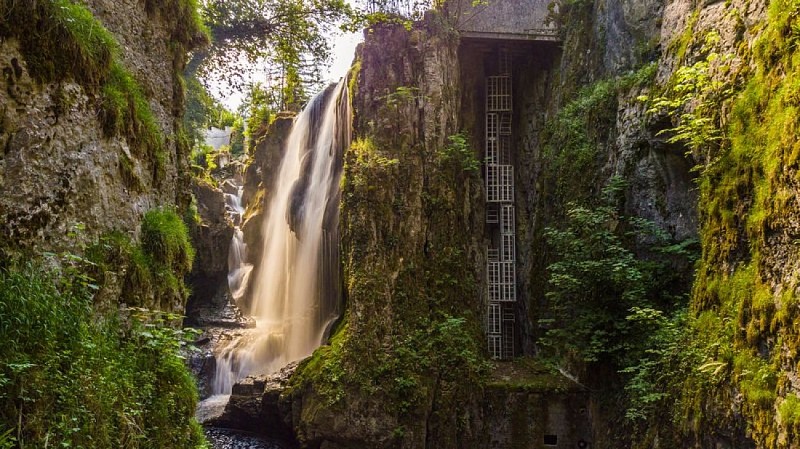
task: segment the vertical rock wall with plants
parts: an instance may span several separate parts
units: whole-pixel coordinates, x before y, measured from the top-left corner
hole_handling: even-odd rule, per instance
[[[595,409],[596,443],[602,446],[747,447],[783,448],[795,446],[798,427],[796,255],[792,241],[797,225],[795,59],[798,3],[790,1],[670,2],[575,2],[564,2],[560,12],[564,56],[554,73],[541,132],[534,132],[530,148],[539,174],[526,197],[533,199],[533,253],[540,256],[532,271],[547,274],[531,285],[541,305],[531,307],[531,348],[585,379],[600,379],[612,388],[599,388],[594,396],[607,412]],[[619,440],[601,430],[609,424],[631,428],[638,437]]]
[[[650,100],[656,110],[674,112],[670,137],[685,144],[697,166],[698,178],[701,257],[697,268],[687,332],[692,344],[676,360],[689,365],[682,384],[674,386],[678,433],[700,447],[721,443],[741,447],[786,448],[798,445],[798,359],[797,252],[794,248],[797,220],[797,173],[796,48],[798,3],[790,1],[751,1],[700,6],[675,4],[683,19],[677,21],[666,61],[673,63],[661,93]]]
[[[185,334],[178,327],[188,294],[183,278],[191,269],[194,255],[184,217],[190,203],[186,145],[182,127],[183,99],[182,71],[188,51],[206,39],[193,0],[96,1],[47,0],[29,1],[1,0],[0,5],[0,292],[0,435],[0,447],[65,447],[198,448],[207,444],[193,414],[197,399],[196,386],[180,355]]]
[[[183,84],[181,78],[187,52],[205,39],[193,0],[101,1],[83,3],[64,0],[25,2],[6,0],[0,2],[0,64],[3,75],[0,84],[0,208],[4,248],[60,250],[68,246],[66,237],[75,226],[84,229],[81,238],[85,243],[110,230],[135,231],[145,211],[159,206],[178,205],[185,209],[189,204],[186,142],[181,120],[183,112]]]
[[[329,344],[300,365],[292,383],[294,425],[300,441],[311,447],[452,447],[478,447],[475,421],[479,418],[475,405],[485,372],[481,326],[480,263],[483,259],[481,184],[476,150],[461,132],[458,50],[458,35],[448,31],[440,16],[431,16],[407,30],[402,25],[381,25],[368,29],[349,83],[355,112],[353,145],[345,155],[341,225],[346,311]]]
[[[631,444],[625,433],[613,430],[637,425],[642,408],[656,391],[638,391],[634,378],[652,362],[651,351],[662,351],[662,336],[679,323],[687,307],[697,243],[696,195],[691,163],[681,145],[658,133],[665,127],[640,98],[648,96],[661,72],[670,70],[661,68],[661,22],[664,15],[663,1],[623,2],[563,1],[551,18],[559,24],[560,49],[548,51],[544,44],[515,60],[515,100],[517,133],[514,141],[517,191],[518,275],[520,282],[520,342],[523,354],[533,355],[573,376],[592,391],[593,446],[600,447],[624,447]]]

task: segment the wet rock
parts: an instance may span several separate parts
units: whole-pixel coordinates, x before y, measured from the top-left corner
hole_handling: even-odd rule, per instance
[[[284,396],[291,376],[297,368],[298,362],[293,362],[276,373],[268,375],[249,376],[234,385],[227,405],[222,413],[207,412],[204,417],[206,425],[234,428],[291,441],[295,440],[292,425],[291,403]]]
[[[226,304],[228,263],[228,250],[233,236],[234,230],[226,215],[225,199],[222,191],[202,181],[193,181],[192,191],[196,198],[200,222],[191,227],[191,235],[196,254],[192,272],[189,278],[189,282],[192,287],[192,293],[187,306],[187,312],[192,322],[192,314],[202,309],[215,308],[221,308]]]
[[[189,325],[201,328],[224,328],[228,329],[243,328],[254,328],[257,324],[252,317],[244,315],[240,309],[234,304],[228,301],[221,308],[212,306],[208,307],[202,307],[190,310],[190,320],[186,320]]]
[[[220,188],[223,192],[227,194],[236,195],[238,192],[239,185],[232,179],[226,179],[220,184]]]
[[[200,424],[205,425],[219,425],[223,422],[220,419],[224,414],[230,395],[214,395],[205,398],[199,403],[195,413],[195,417]]]
[[[208,276],[214,276],[228,271],[228,250],[233,234],[233,229],[229,222],[226,212],[225,200],[223,192],[206,183],[199,181],[194,181],[192,189],[197,201],[197,206],[201,221],[199,225],[193,227],[193,242],[196,250],[195,273]]]
[[[198,389],[201,399],[205,399],[211,395],[213,387],[213,382],[216,369],[216,359],[208,345],[211,338],[207,337],[202,340],[195,343],[195,347],[199,348],[198,351],[189,354],[188,361],[189,367],[197,380]],[[201,423],[204,421],[198,419]]]

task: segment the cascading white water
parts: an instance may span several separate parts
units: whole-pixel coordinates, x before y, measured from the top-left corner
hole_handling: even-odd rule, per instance
[[[244,295],[253,266],[246,262],[247,258],[247,246],[244,242],[243,232],[240,227],[244,213],[244,208],[241,203],[243,191],[243,186],[237,186],[237,194],[225,194],[226,205],[230,211],[229,214],[232,218],[234,223],[234,234],[231,241],[228,257],[228,284],[232,299],[238,303]]]
[[[274,372],[289,363],[310,355],[321,343],[330,324],[338,315],[338,217],[339,183],[342,167],[342,152],[350,145],[351,117],[346,83],[343,79],[337,86],[318,95],[297,117],[287,140],[284,154],[263,225],[264,246],[260,263],[251,273],[243,261],[245,248],[237,227],[229,259],[229,284],[233,297],[239,301],[249,287],[250,311],[257,324],[255,329],[232,340],[218,351],[214,395],[229,394],[235,381],[251,374]]]

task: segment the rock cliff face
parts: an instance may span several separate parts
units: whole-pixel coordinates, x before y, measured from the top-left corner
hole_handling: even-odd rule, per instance
[[[479,369],[479,261],[483,259],[479,174],[463,167],[473,155],[446,155],[447,138],[460,130],[459,66],[457,62],[457,36],[437,32],[433,21],[408,31],[396,25],[372,29],[360,51],[360,69],[351,82],[354,108],[354,144],[345,156],[341,226],[347,308],[343,324],[335,333],[330,351],[321,351],[298,369],[292,410],[299,440],[310,447],[458,447],[473,447],[478,436],[470,431],[477,378]],[[437,359],[431,352],[436,333],[461,336],[461,347],[443,351]],[[331,380],[341,372],[339,381]]]
[[[169,17],[174,2],[92,0],[86,3],[94,18],[112,33],[118,45],[119,60],[143,94],[145,103],[132,108],[150,109],[158,133],[163,136],[163,154],[158,161],[151,155],[137,151],[137,142],[123,132],[109,132],[108,122],[103,118],[103,81],[70,76],[46,79],[31,70],[33,63],[24,49],[37,39],[36,32],[59,27],[46,23],[47,17],[34,3],[21,6],[13,2],[3,2],[0,8],[6,15],[15,8],[29,8],[20,14],[21,20],[14,19],[2,27],[0,43],[0,149],[0,230],[4,246],[43,250],[63,249],[74,238],[69,236],[77,225],[86,229],[78,238],[87,242],[113,229],[136,233],[143,212],[162,205],[188,206],[188,185],[185,149],[181,142],[180,119],[183,107],[183,92],[180,76],[189,42],[176,39],[177,27],[192,28],[177,17]],[[72,43],[66,38],[49,44],[65,54]],[[24,20],[34,21],[33,31],[23,29]],[[71,67],[56,67],[54,71],[69,71]],[[55,64],[78,64],[57,60]],[[123,126],[129,129],[135,124],[127,123]]]
[[[442,17],[432,15],[409,31],[398,25],[377,26],[367,32],[350,82],[354,108],[354,143],[345,156],[341,226],[346,312],[330,343],[299,365],[277,407],[291,423],[299,442],[304,446],[332,448],[519,447],[538,444],[545,438],[559,434],[564,448],[591,440],[585,391],[561,376],[529,367],[508,373],[486,362],[483,333],[486,249],[479,146],[480,125],[475,124],[482,88],[481,59],[462,47],[457,34],[449,30]],[[465,137],[468,144],[460,148],[457,134]]]
[[[562,46],[519,47],[516,51],[515,121],[521,128],[514,143],[516,165],[520,344],[523,354],[537,354],[538,320],[547,313],[545,272],[550,259],[543,229],[561,224],[570,201],[594,202],[615,178],[626,181],[619,207],[625,214],[647,220],[676,242],[700,241],[703,253],[696,275],[688,262],[673,264],[677,292],[692,292],[685,328],[686,354],[679,354],[674,379],[660,386],[666,393],[658,411],[639,427],[649,429],[634,441],[611,430],[634,424],[622,418],[624,405],[611,410],[605,393],[621,392],[620,376],[616,372],[577,373],[599,392],[586,411],[593,422],[592,447],[669,444],[679,447],[792,447],[798,420],[795,278],[796,254],[789,246],[795,226],[795,119],[772,116],[793,103],[788,93],[771,96],[767,92],[793,79],[793,7],[783,2],[705,2],[642,0],[611,2],[571,1],[559,11]],[[346,157],[342,220],[347,308],[345,323],[329,345],[299,367],[292,392],[294,425],[300,441],[311,447],[391,447],[494,447],[479,428],[494,416],[477,405],[489,403],[485,391],[461,389],[473,379],[465,372],[456,385],[443,380],[440,362],[414,367],[424,350],[414,339],[417,331],[437,336],[437,320],[461,317],[466,325],[465,341],[481,352],[485,251],[479,174],[448,166],[448,135],[465,132],[478,161],[483,130],[479,116],[483,58],[431,19],[410,31],[389,27],[371,30],[360,53],[353,99],[356,111],[355,144]],[[591,158],[559,160],[556,126],[570,108],[577,108],[581,136],[593,150]],[[695,94],[671,110],[651,110],[656,98],[672,98],[687,69],[694,70]],[[700,116],[713,128],[702,142],[674,136]],[[785,130],[770,135],[769,125]],[[457,417],[448,426],[443,416]],[[390,371],[395,379],[380,377]]]

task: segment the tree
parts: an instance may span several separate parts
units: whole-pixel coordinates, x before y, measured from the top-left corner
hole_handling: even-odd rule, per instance
[[[422,14],[426,10],[442,6],[443,0],[361,0],[359,2],[368,14],[396,14],[405,17],[416,17]]]
[[[264,64],[279,70],[284,107],[299,104],[304,98],[307,85],[319,81],[321,65],[328,61],[330,50],[328,39],[337,26],[355,25],[358,16],[353,8],[343,0],[211,0],[203,5],[203,14],[211,33],[213,42],[210,47],[194,54],[187,70],[190,77],[195,74],[206,79],[210,77],[224,80],[233,88],[241,88],[244,84],[245,74],[250,73],[256,64]]]

